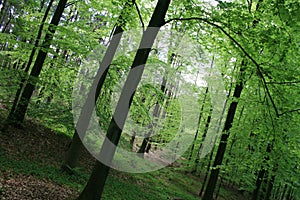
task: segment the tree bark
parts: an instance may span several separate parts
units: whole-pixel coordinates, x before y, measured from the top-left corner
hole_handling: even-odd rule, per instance
[[[208,163],[205,174],[202,184],[202,186],[199,193],[199,195],[201,198],[204,191],[207,180],[209,173],[212,160],[214,151],[214,146],[210,154],[210,156],[208,162]]]
[[[38,32],[38,34],[35,40],[34,46],[29,57],[29,59],[24,70],[24,72],[26,75],[27,76],[27,74],[33,61],[34,56],[36,52],[36,48],[37,48],[41,39],[42,34],[44,26],[45,23],[51,8],[54,1],[55,0],[51,0],[46,10],[40,25]],[[19,102],[21,93],[24,85],[25,85],[27,77],[25,77],[23,78],[22,78],[17,91],[15,97],[14,101],[9,113],[8,118],[8,122],[9,122],[14,118],[14,114],[17,106]]]
[[[188,160],[191,160],[194,150],[194,149],[196,142],[196,141],[198,137],[200,126],[201,121],[204,108],[206,102],[206,98],[208,94],[208,87],[206,87],[206,89],[205,94],[203,99],[202,104],[200,111],[198,120],[197,124],[197,128],[194,139],[192,145],[190,153]]]
[[[42,49],[38,51],[38,54],[33,67],[31,71],[30,76],[26,85],[25,86],[23,91],[20,97],[20,100],[16,108],[14,113],[9,120],[9,123],[12,123],[16,125],[21,124],[24,120],[25,114],[27,110],[29,103],[30,99],[35,88],[37,82],[36,78],[37,79],[41,71],[47,55],[46,51]],[[64,11],[67,0],[60,0],[54,13],[54,15],[51,21],[48,29],[48,33],[45,36],[45,38],[41,46],[44,49],[49,49],[50,45],[51,45],[56,28]]]
[[[220,170],[219,168],[222,164],[223,159],[225,154],[227,143],[230,133],[230,129],[231,129],[234,118],[237,108],[238,103],[237,100],[236,100],[232,102],[231,102],[226,119],[222,133],[221,139],[213,165],[213,170],[212,168],[210,176],[203,198],[203,200],[212,200],[214,191],[215,190]],[[243,89],[242,79],[241,77],[235,88],[233,96],[236,99],[239,99],[242,91]],[[244,70],[244,62],[243,60],[242,65],[240,70],[240,74],[242,74]]]
[[[201,143],[198,149],[197,156],[194,162],[194,168],[192,172],[191,173],[195,174],[197,171],[198,165],[200,161],[200,155],[199,155],[201,150],[203,147],[203,142],[206,137],[208,130],[211,120],[212,107],[210,110],[209,116],[208,114],[207,120],[206,122],[204,131],[202,136]],[[198,129],[200,128],[199,126]]]
[[[258,174],[258,176],[256,182],[256,187],[253,192],[252,195],[252,200],[257,200],[259,196],[259,192],[264,176],[267,171],[263,166],[262,166]],[[265,161],[263,162],[267,162],[270,158],[269,159],[269,154],[270,154],[272,149],[272,145],[268,143],[266,151],[267,155],[265,157]]]
[[[271,194],[274,184],[275,179],[275,175],[273,175],[269,178],[271,179],[269,180],[265,196],[264,200],[269,200],[271,196]]]
[[[128,76],[124,86],[119,100],[113,117],[109,126],[106,137],[103,144],[100,152],[100,156],[109,164],[112,162],[122,131],[124,124],[128,114],[129,109],[131,105],[134,93],[140,80],[147,60],[152,46],[157,35],[160,27],[164,24],[165,20],[164,19],[170,3],[170,0],[159,0],[156,6],[150,21],[148,27],[144,33],[141,40],[140,47],[136,54]],[[97,200],[101,199],[104,187],[109,171],[110,167],[96,160],[96,164],[88,182],[86,186],[83,191],[78,198],[78,200]],[[110,140],[114,145],[108,145]],[[118,123],[115,121],[118,120]]]
[[[263,168],[261,168],[258,174],[256,182],[256,187],[253,192],[252,195],[252,200],[256,200],[258,199],[260,187],[262,183],[264,176],[266,172],[267,171]]]
[[[81,111],[76,125],[76,129],[73,136],[72,142],[66,154],[65,162],[62,167],[73,168],[76,166],[79,155],[83,146],[82,142],[79,135],[84,136],[89,125],[90,120],[98,98],[109,70],[109,68],[121,39],[123,32],[123,28],[117,25],[114,31],[112,40],[109,45],[97,72],[95,79],[94,79],[86,100]],[[125,3],[124,11],[128,6],[132,6],[135,2],[135,0],[130,0],[132,3]],[[122,11],[119,17],[119,21],[123,21]]]
[[[154,120],[154,124],[153,126],[151,122],[149,126],[150,129],[148,133],[147,133],[143,139],[142,145],[141,146],[139,150],[138,149],[138,154],[139,152],[142,158],[143,156],[146,151],[147,146],[149,143],[150,138],[149,137],[153,134],[155,126],[156,126],[157,122],[157,118],[158,118],[160,114],[159,109],[160,111],[158,102],[157,101],[153,112]],[[162,91],[163,92],[164,92],[163,88]]]

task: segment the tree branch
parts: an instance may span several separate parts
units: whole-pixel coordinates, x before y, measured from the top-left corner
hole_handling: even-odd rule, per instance
[[[271,95],[265,79],[261,70],[261,68],[260,66],[252,56],[243,48],[241,44],[228,33],[224,28],[219,25],[214,23],[207,19],[199,17],[191,17],[189,18],[173,18],[166,21],[165,20],[165,24],[169,23],[175,20],[181,21],[198,20],[202,21],[214,27],[218,28],[222,32],[231,40],[236,44],[245,55],[245,56],[249,58],[255,66],[256,66],[258,75],[261,79],[265,88],[267,94],[270,99],[270,100],[275,111],[277,117],[279,117],[279,113],[274,101]]]
[[[279,82],[273,81],[271,82],[266,82],[267,84],[271,84],[284,85],[288,85],[300,83],[300,81],[296,81],[286,82]]]
[[[279,116],[286,115],[284,114],[295,112],[299,112],[300,111],[300,107],[299,109],[295,109],[287,111],[284,112],[279,114]]]
[[[65,8],[66,8],[75,4],[78,2],[80,2],[80,0],[77,0],[66,4]]]
[[[142,18],[141,13],[138,6],[136,2],[134,2],[134,4],[136,8],[140,21],[142,25],[143,31],[145,31],[145,26]]]

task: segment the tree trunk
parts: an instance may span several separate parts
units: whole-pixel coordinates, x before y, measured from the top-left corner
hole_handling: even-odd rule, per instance
[[[41,71],[47,55],[47,52],[46,52],[41,49],[41,50],[38,51],[38,54],[33,67],[31,71],[30,76],[26,85],[20,97],[20,101],[16,107],[14,114],[8,119],[9,123],[12,123],[17,125],[22,123],[24,120],[25,114],[27,110],[29,102],[36,85],[37,79]],[[49,33],[46,34],[43,42],[41,46],[44,49],[48,49],[50,46],[52,42],[56,27],[58,24],[63,13],[67,0],[60,0],[54,13],[54,15],[51,21],[48,29]],[[16,98],[18,98],[17,95]]]
[[[133,133],[131,137],[130,142],[131,149],[133,149],[134,145],[135,137],[136,137],[136,133],[134,130]]]
[[[154,124],[153,126],[151,122],[149,126],[150,129],[148,133],[147,133],[143,139],[142,145],[141,146],[139,150],[138,149],[139,156],[140,154],[142,158],[143,156],[146,151],[146,149],[150,139],[149,137],[153,134],[154,130],[155,127],[157,123],[157,119],[159,116],[160,115],[159,110],[160,110],[159,107],[160,107],[158,103],[159,102],[157,102],[154,109],[153,113],[154,119]]]
[[[113,117],[109,126],[106,137],[103,144],[100,152],[100,156],[106,161],[106,166],[102,162],[97,161],[89,180],[86,186],[83,191],[78,198],[78,200],[97,200],[101,199],[102,194],[103,190],[109,171],[110,167],[108,165],[112,162],[122,131],[123,127],[129,111],[132,101],[134,93],[140,80],[147,60],[152,46],[157,35],[160,27],[164,24],[165,20],[164,19],[170,3],[170,0],[159,0],[156,6],[150,21],[148,27],[144,33],[141,40],[140,46],[136,54],[131,68],[124,86],[119,100]],[[115,145],[109,145],[110,141]],[[118,119],[118,123],[114,121]]]
[[[252,194],[252,200],[256,200],[258,199],[260,187],[263,180],[264,176],[266,172],[267,171],[263,168],[261,168],[258,174],[258,176],[256,182],[256,187]]]
[[[216,200],[218,199],[220,192],[223,181],[223,177],[221,175],[220,179],[220,183],[219,183],[215,197]]]
[[[294,191],[292,186],[290,186],[289,192],[287,194],[286,199],[289,200],[294,200],[293,195],[293,193]]]
[[[201,143],[198,150],[196,160],[195,158],[194,164],[194,168],[192,172],[191,173],[195,174],[197,171],[198,165],[200,161],[200,152],[203,146],[203,142],[206,137],[208,130],[211,120],[211,117],[212,109],[211,107],[210,111],[209,115],[208,115],[204,131],[202,137]],[[199,126],[198,129],[200,128]]]
[[[81,111],[76,125],[76,129],[70,147],[67,152],[65,162],[62,167],[73,168],[76,166],[79,155],[83,146],[82,142],[79,135],[84,136],[89,125],[90,120],[98,98],[104,83],[104,81],[108,73],[109,68],[121,39],[123,32],[123,28],[117,25],[114,31],[112,40],[109,45],[97,72],[95,79],[94,79],[86,100]],[[135,0],[130,0],[132,3],[125,3],[124,11],[128,6],[132,6],[135,2]],[[119,21],[123,21],[122,11],[119,17]]]
[[[272,175],[268,183],[268,184],[264,200],[269,200],[271,196],[271,194],[274,184],[275,179],[275,175]]]
[[[283,190],[283,191],[281,195],[281,198],[279,199],[284,199],[285,197],[286,191],[287,193],[288,187],[286,183]]]
[[[1,23],[0,28],[2,28],[1,33],[9,33],[8,26],[9,28],[10,23],[13,18],[13,13],[12,13],[13,11],[8,7],[7,6],[7,11],[8,13],[6,17],[4,13]]]
[[[26,75],[27,76],[27,74],[29,71],[31,65],[37,48],[41,39],[42,34],[44,26],[45,23],[51,8],[54,1],[55,0],[51,0],[46,10],[40,25],[38,32],[38,34],[35,41],[34,46],[29,57],[29,59],[24,70],[24,72]],[[8,118],[8,122],[9,122],[14,118],[14,114],[17,106],[19,102],[21,93],[24,85],[25,85],[27,77],[25,77],[23,78],[22,78],[18,89],[16,93],[14,101],[9,113]]]
[[[198,120],[197,124],[197,128],[194,139],[192,145],[190,153],[188,160],[191,160],[194,150],[194,149],[196,142],[196,141],[198,137],[200,126],[202,116],[206,100],[206,98],[208,94],[208,87],[206,87],[206,89],[205,94],[203,99],[202,104],[200,111]]]
[[[199,193],[199,195],[201,198],[204,191],[207,180],[209,173],[212,160],[214,151],[214,146],[212,150],[213,151],[211,151],[207,167],[204,178],[204,180],[203,180],[201,189]]]
[[[264,176],[267,171],[263,166],[262,166],[258,174],[258,176],[256,182],[256,187],[253,192],[252,195],[252,200],[257,200],[259,196],[259,192],[263,179]],[[270,158],[269,159],[269,154],[270,154],[272,149],[272,145],[268,143],[266,151],[267,155],[265,158],[265,162],[264,163],[268,161]]]
[[[233,101],[230,105],[228,112],[223,130],[223,131],[220,142],[215,159],[213,164],[213,168],[211,171],[210,177],[203,197],[203,200],[212,200],[214,191],[215,190],[220,170],[219,168],[222,163],[224,156],[227,144],[227,141],[229,137],[230,133],[230,129],[231,129],[234,118],[237,108],[238,103],[237,101]],[[242,79],[241,77],[235,88],[233,96],[235,99],[239,99],[240,96],[243,88]],[[240,74],[242,74],[244,70],[244,62],[243,60],[242,65],[240,70]]]
[[[0,27],[1,29],[2,21],[4,20],[2,20],[5,14],[7,0],[3,0],[3,3],[2,1],[0,5],[2,6],[0,10]]]

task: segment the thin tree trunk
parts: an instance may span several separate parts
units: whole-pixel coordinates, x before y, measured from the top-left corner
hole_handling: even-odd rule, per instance
[[[214,150],[215,147],[213,147],[212,151],[211,151],[208,163],[205,174],[204,179],[202,182],[202,186],[200,192],[199,191],[199,195],[201,198],[204,191],[207,180],[209,173],[212,160],[213,156]]]
[[[39,12],[43,12],[42,11],[45,5],[45,0],[41,0],[40,4],[40,8]]]
[[[4,33],[7,32],[8,34],[9,30],[8,32],[7,30],[10,24],[10,22],[13,17],[11,9],[8,8],[9,16],[5,17],[5,14],[3,17],[1,24],[2,31],[0,32]]]
[[[36,85],[37,79],[41,71],[47,55],[47,52],[40,50],[39,49],[38,54],[33,67],[31,71],[29,79],[20,97],[20,101],[16,107],[14,114],[8,118],[9,123],[12,123],[16,125],[21,124],[24,120],[25,114],[27,110],[29,103],[31,97]],[[64,11],[67,0],[60,0],[54,13],[54,15],[50,23],[50,25],[48,29],[49,33],[46,34],[44,40],[42,44],[43,49],[48,49],[51,45],[56,28]]]
[[[215,197],[215,200],[217,200],[219,196],[220,190],[223,182],[223,178],[221,176],[220,181],[220,183],[219,183]]]
[[[0,5],[2,6],[2,7],[0,11],[0,21],[1,19],[0,23],[0,27],[1,27],[5,12],[7,0],[3,0],[3,3],[2,1]]]
[[[82,149],[84,148],[81,139],[79,135],[84,136],[89,125],[90,120],[96,103],[104,83],[104,81],[108,73],[109,68],[121,39],[123,32],[123,28],[117,25],[114,31],[112,40],[109,45],[97,72],[96,76],[89,91],[88,96],[85,102],[81,111],[76,125],[76,129],[70,146],[66,155],[65,163],[63,164],[62,168],[72,169],[76,166],[79,155]],[[125,3],[124,11],[128,6],[132,6],[135,2],[135,0],[131,0],[131,3]],[[119,21],[123,21],[122,11],[119,17]]]
[[[236,138],[236,134],[234,134],[232,139],[228,153],[229,158],[230,157],[232,154],[232,150],[235,143],[237,139]],[[244,110],[244,106],[243,106],[240,112],[239,117],[237,121],[237,124],[240,124],[241,118]],[[229,162],[229,159],[228,157],[225,162],[225,166],[227,166]],[[223,181],[223,177],[221,177],[220,180],[221,183]],[[230,184],[230,180],[228,180],[228,187]],[[234,176],[234,174],[232,176],[232,173],[231,172],[232,178],[233,176],[232,180],[233,180]],[[217,193],[218,195],[218,193],[220,189],[220,187]]]
[[[262,184],[265,173],[267,173],[267,170],[262,166],[258,174],[258,176],[256,182],[256,187],[253,192],[252,195],[252,200],[257,200],[259,196],[259,192],[261,185]],[[265,162],[267,162],[270,158],[269,159],[269,154],[270,154],[272,149],[272,145],[268,143],[266,151],[267,155],[265,158]]]
[[[21,93],[28,77],[26,77],[31,65],[37,48],[41,39],[42,34],[44,26],[45,23],[51,8],[54,1],[55,0],[51,0],[46,10],[40,25],[37,36],[35,41],[34,46],[29,57],[29,59],[26,66],[24,70],[25,75],[24,78],[22,78],[17,91],[15,97],[14,101],[9,113],[8,118],[8,122],[12,120],[10,119],[13,119],[16,108],[19,102]]]
[[[281,195],[281,198],[279,199],[284,199],[286,193],[288,189],[288,187],[286,183],[283,190],[283,191]]]
[[[271,196],[271,194],[274,184],[275,179],[275,175],[273,175],[269,178],[271,179],[269,180],[265,196],[264,200],[269,200]]]
[[[215,159],[213,165],[208,183],[203,197],[203,200],[212,200],[213,198],[213,194],[216,187],[217,182],[219,173],[220,171],[219,167],[223,164],[222,163],[224,157],[228,139],[230,134],[230,129],[231,129],[234,118],[237,108],[238,103],[237,101],[233,101],[230,105],[222,133],[220,142]],[[243,88],[242,79],[241,77],[235,88],[233,96],[235,99],[239,99]],[[244,70],[244,60],[240,69],[240,74],[242,74]]]
[[[146,148],[149,142],[149,137],[150,137],[152,133],[153,135],[154,129],[155,128],[157,121],[158,116],[159,118],[159,106],[158,102],[157,102],[154,109],[153,113],[154,119],[155,120],[154,125],[150,124],[149,127],[150,130],[149,131],[145,136],[143,139],[142,144],[139,150],[138,149],[139,156],[140,154],[142,158],[146,150]]]
[[[208,93],[208,88],[207,86],[205,92],[204,97],[202,103],[201,109],[200,110],[199,117],[197,123],[197,128],[194,139],[192,145],[190,153],[188,160],[191,160],[194,150],[194,149],[196,142],[196,141],[198,137],[201,121],[203,113],[204,108],[206,101],[206,100]]]
[[[256,182],[256,187],[252,194],[252,200],[256,200],[258,199],[260,187],[263,180],[264,176],[266,172],[267,171],[263,168],[261,168],[258,174],[258,176]]]
[[[135,136],[136,138],[136,133],[134,130],[133,133],[131,137],[130,144],[132,150],[134,146]]]
[[[164,24],[164,19],[170,3],[170,0],[159,0],[156,6],[150,21],[148,27],[144,33],[141,40],[140,46],[135,56],[133,63],[126,81],[118,103],[113,117],[109,126],[107,133],[107,137],[105,139],[100,152],[100,156],[107,162],[106,165],[98,161],[97,161],[89,180],[86,186],[83,191],[78,198],[78,200],[97,200],[101,199],[102,194],[103,190],[109,171],[110,167],[108,165],[112,162],[122,131],[133,97],[135,91],[140,80],[152,46],[157,35],[160,27]],[[108,145],[111,141],[114,145]],[[118,123],[115,120],[117,119]]]
[[[138,151],[139,155],[141,155],[141,157],[143,157],[150,139],[149,138],[153,133],[155,128],[157,124],[158,119],[160,115],[160,110],[159,102],[157,101],[153,112],[154,122],[154,124],[150,123],[149,128],[150,129],[148,133],[147,133],[143,139],[142,145]],[[164,76],[162,82],[161,86],[161,90],[164,94],[166,88],[165,87],[167,81],[165,77]],[[147,150],[150,150],[149,146],[148,147],[149,149]]]
[[[202,136],[201,143],[198,150],[196,160],[195,158],[194,166],[194,170],[192,172],[194,175],[197,171],[198,165],[200,161],[200,155],[199,155],[201,150],[203,147],[203,142],[206,137],[208,130],[211,120],[211,117],[212,109],[211,107],[210,111],[209,115],[208,115],[204,131]]]

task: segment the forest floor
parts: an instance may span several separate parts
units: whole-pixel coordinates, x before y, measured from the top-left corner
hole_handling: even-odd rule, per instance
[[[11,200],[15,199],[26,200],[36,199],[47,200],[54,200],[75,199],[83,188],[88,178],[95,160],[86,152],[82,152],[79,165],[80,167],[76,169],[76,173],[72,175],[66,173],[61,170],[61,165],[63,161],[65,153],[71,140],[70,138],[62,134],[53,131],[30,119],[26,121],[21,129],[10,127],[4,131],[0,131],[0,200]],[[149,200],[159,200],[180,198],[187,200],[194,200],[199,199],[198,194],[201,187],[201,179],[183,171],[180,167],[170,166],[154,172],[141,174],[130,174],[111,170],[102,199],[113,200],[130,200],[134,199]],[[222,189],[219,199],[233,200],[240,199],[246,199],[238,191]],[[0,129],[2,128],[4,119],[3,112],[0,112]]]

